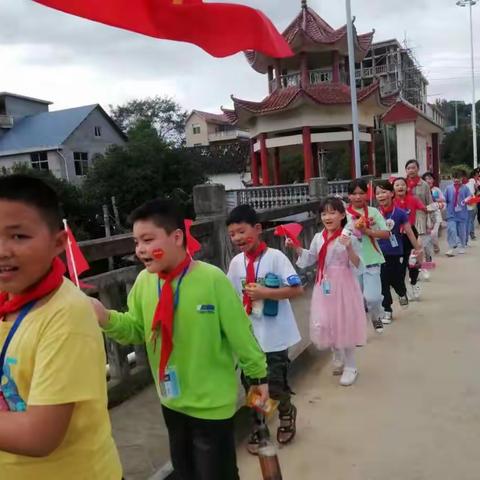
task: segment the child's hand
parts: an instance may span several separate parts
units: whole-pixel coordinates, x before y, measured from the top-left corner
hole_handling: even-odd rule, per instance
[[[269,292],[271,292],[271,289],[255,283],[252,283],[245,286],[245,292],[252,301],[263,300],[268,298],[269,296]]]
[[[342,234],[339,238],[339,243],[344,246],[345,246],[346,249],[349,250],[352,248],[352,241],[350,237],[343,235]]]
[[[265,406],[269,398],[269,389],[268,384],[262,384],[260,385],[254,385],[250,387],[250,392],[254,395],[258,397],[258,402],[259,404]]]
[[[102,328],[106,328],[108,326],[109,320],[109,314],[107,310],[102,303],[98,300],[94,298],[90,297],[90,300],[93,308],[97,317],[97,320]]]
[[[294,243],[292,239],[287,237],[285,241],[285,246],[288,248],[294,249],[296,248]]]

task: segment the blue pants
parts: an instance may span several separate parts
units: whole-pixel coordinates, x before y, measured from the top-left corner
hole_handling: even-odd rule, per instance
[[[383,312],[382,302],[383,302],[381,275],[381,266],[374,266],[372,267],[367,267],[362,275],[359,276],[359,281],[362,289],[365,302],[368,309],[369,316],[373,319],[377,319],[381,317]]]
[[[455,248],[459,246],[465,248],[467,244],[467,222],[463,220],[459,220],[454,218],[447,221],[448,228],[447,229],[447,240],[450,248]]]

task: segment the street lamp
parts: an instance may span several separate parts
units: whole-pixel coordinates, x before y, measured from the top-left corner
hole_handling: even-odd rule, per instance
[[[355,59],[355,55],[353,31],[353,24],[351,12],[351,0],[346,0],[347,31],[348,39],[350,86],[351,94],[352,124],[355,161],[355,167],[356,177],[360,177],[362,175],[361,170],[361,161],[360,138],[359,129],[358,110],[357,99],[356,80]]]
[[[477,2],[477,0],[459,0],[456,2],[457,6],[464,7],[469,6],[470,22],[471,55],[471,66],[472,88],[472,124],[473,144],[474,164],[474,168],[478,167],[477,137],[476,112],[476,95],[475,88],[474,55],[473,27],[472,12],[472,8]]]

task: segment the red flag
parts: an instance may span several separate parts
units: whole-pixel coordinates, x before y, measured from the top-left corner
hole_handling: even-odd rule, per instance
[[[186,235],[187,243],[187,252],[193,257],[197,252],[201,250],[201,244],[195,239],[191,233],[191,228],[193,221],[189,219],[186,219],[185,222]]]
[[[269,56],[279,58],[288,57],[293,55],[288,43],[264,14],[258,10],[242,5],[215,3],[205,3],[201,0],[33,0],[38,3],[74,15],[109,25],[157,38],[193,43],[215,57],[224,57],[246,50],[257,50]]]
[[[292,223],[288,224],[281,225],[276,227],[274,231],[274,235],[279,236],[284,236],[292,241],[294,245],[294,247],[298,248],[302,246],[298,238],[303,229],[303,226],[297,223]]]
[[[368,185],[367,192],[367,196],[370,206],[372,206],[374,198],[374,191],[373,182],[370,182]]]
[[[473,206],[479,204],[480,204],[480,196],[472,196],[468,198],[467,198],[465,202],[465,204],[469,206]]]
[[[86,284],[79,280],[79,276],[90,269],[90,267],[81,250],[72,232],[68,226],[67,221],[64,219],[64,225],[68,238],[68,242],[66,252],[67,264],[69,276],[72,282],[80,288],[92,288],[92,286]]]

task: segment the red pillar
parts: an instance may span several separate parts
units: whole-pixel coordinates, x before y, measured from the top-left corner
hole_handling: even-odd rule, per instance
[[[369,132],[371,136],[371,140],[369,144],[368,145],[368,169],[369,175],[371,175],[376,176],[376,172],[375,151],[375,138],[374,129],[369,127],[368,132]]]
[[[433,172],[436,183],[439,185],[440,179],[440,152],[439,137],[438,133],[432,133],[432,154]]]
[[[339,55],[338,51],[334,51],[332,52],[333,60],[333,64],[332,62],[333,67],[333,71],[332,80],[333,83],[339,83],[340,81],[340,72]]]
[[[276,185],[280,185],[281,183],[280,161],[280,151],[278,147],[277,146],[274,150],[274,184]]]
[[[319,144],[315,142],[312,146],[313,156],[313,171],[314,177],[318,178],[320,176],[319,167]]]
[[[266,135],[261,133],[260,138],[261,151],[260,152],[261,162],[263,186],[270,186],[269,169],[269,165],[268,150],[266,146]]]
[[[255,152],[254,148],[255,142],[256,144],[256,140],[255,138],[251,140],[251,172],[252,182],[253,186],[259,186],[260,184],[259,176],[258,163],[258,152]]]
[[[352,139],[351,141],[347,142],[349,143],[350,153],[350,173],[352,180],[356,178],[356,173],[355,156],[355,152],[354,143]]]
[[[311,127],[303,127],[302,135],[303,139],[304,166],[305,178],[305,182],[307,182],[312,178],[313,174],[312,167],[313,163],[312,154],[311,131]]]

